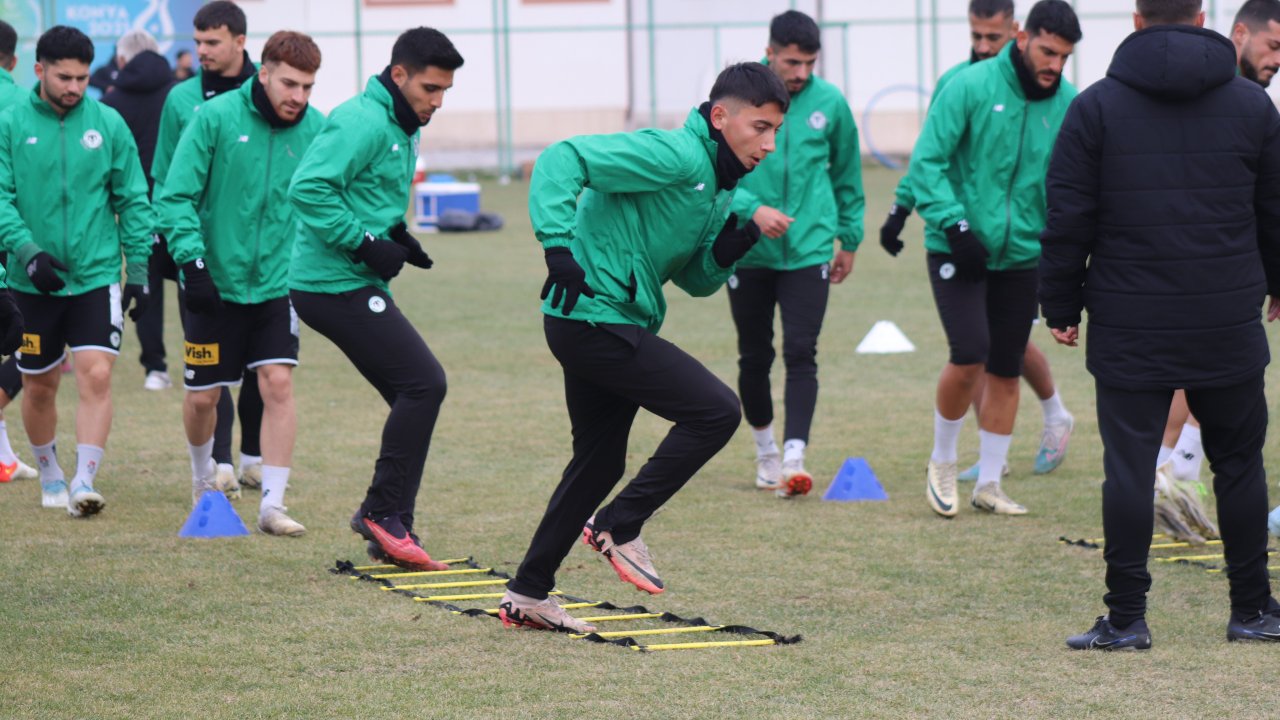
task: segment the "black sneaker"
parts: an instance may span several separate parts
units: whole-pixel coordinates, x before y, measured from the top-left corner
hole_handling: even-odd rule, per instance
[[[1269,598],[1267,609],[1255,615],[1245,619],[1239,619],[1233,612],[1227,627],[1227,641],[1250,640],[1272,642],[1280,641],[1280,604],[1273,598]]]
[[[1087,650],[1091,649],[1111,651],[1118,650],[1148,650],[1151,646],[1151,636],[1145,620],[1140,619],[1135,621],[1122,630],[1114,627],[1106,616],[1099,616],[1094,626],[1088,631],[1082,634],[1069,637],[1066,642],[1068,647],[1075,650]]]

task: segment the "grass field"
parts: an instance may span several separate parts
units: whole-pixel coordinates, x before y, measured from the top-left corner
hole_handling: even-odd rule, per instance
[[[931,445],[933,385],[946,351],[926,282],[918,219],[910,221],[907,252],[891,260],[873,239],[897,175],[868,169],[868,237],[851,280],[834,290],[820,349],[822,387],[808,463],[818,480],[814,495],[790,503],[753,489],[752,441],[744,429],[645,529],[669,591],[652,599],[619,582],[601,559],[578,545],[559,574],[562,588],[581,595],[805,636],[792,646],[643,654],[545,633],[505,631],[498,622],[461,618],[325,572],[336,559],[363,560],[363,546],[345,525],[368,483],[386,407],[329,342],[305,329],[297,385],[300,432],[288,505],[310,532],[300,540],[262,536],[202,541],[175,537],[189,510],[189,470],[180,418],[181,391],[145,392],[132,328],[114,378],[116,421],[99,483],[109,503],[104,515],[82,522],[40,507],[36,482],[0,485],[0,661],[0,718],[534,718],[1137,717],[1259,717],[1274,712],[1276,648],[1226,644],[1226,579],[1186,567],[1155,565],[1150,616],[1156,647],[1143,655],[1071,654],[1062,643],[1103,611],[1101,553],[1059,545],[1056,538],[1099,536],[1100,455],[1090,379],[1083,367],[1083,351],[1054,347],[1042,327],[1035,329],[1078,425],[1068,460],[1050,477],[1030,475],[1041,419],[1033,395],[1024,391],[1006,488],[1032,512],[1024,518],[979,516],[966,507],[952,522],[934,517],[923,498],[923,470]],[[435,557],[471,556],[513,573],[568,455],[569,438],[558,366],[543,343],[537,297],[545,270],[527,222],[524,184],[484,185],[484,205],[508,221],[500,234],[426,237],[436,267],[427,273],[410,268],[394,283],[396,297],[446,367],[450,385],[418,503],[428,549]],[[694,300],[673,289],[665,334],[733,384],[735,344],[725,296]],[[818,497],[846,456],[866,457],[891,496],[887,503],[823,503]],[[894,320],[919,348],[910,355],[856,356],[856,342],[880,319]],[[642,413],[633,433],[628,469],[635,471],[666,430],[664,424]],[[60,444],[73,448],[73,392],[63,387]],[[17,404],[7,414],[14,445],[30,460]],[[171,296],[167,342],[176,361],[180,342]],[[971,420],[964,433],[962,460],[976,457],[976,428]],[[248,493],[236,506],[251,525],[258,497]]]

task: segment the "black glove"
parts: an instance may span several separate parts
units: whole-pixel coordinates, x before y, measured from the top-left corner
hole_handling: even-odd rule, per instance
[[[951,248],[951,257],[956,270],[955,277],[959,280],[970,282],[980,282],[986,275],[986,260],[990,255],[976,235],[972,234],[967,220],[962,220],[957,223],[944,229]]]
[[[563,315],[568,317],[576,305],[581,294],[594,299],[595,293],[585,282],[585,272],[575,259],[568,247],[553,247],[545,250],[545,260],[548,270],[548,276],[540,295],[541,299],[546,299],[552,288],[556,288],[551,299],[551,308],[554,309],[564,303],[560,308]]]
[[[147,309],[150,300],[149,285],[133,283],[125,285],[122,296],[122,312],[128,311],[129,318],[136,323]],[[129,310],[132,303],[133,309]]]
[[[6,289],[0,291],[0,354],[11,355],[21,348],[24,329],[24,319],[16,304],[11,292]]]
[[[758,225],[753,221],[749,221],[743,228],[738,228],[736,215],[730,214],[725,224],[713,243],[712,250],[715,261],[721,268],[728,268],[732,266],[746,254],[760,239],[761,231]]]
[[[199,314],[210,314],[223,309],[223,301],[203,259],[198,258],[181,265],[184,282],[184,296],[186,309],[191,312]]]
[[[388,281],[398,275],[407,260],[410,251],[396,242],[376,239],[373,235],[366,233],[363,240],[353,253],[354,257],[372,270],[384,281]]]
[[[406,262],[411,265],[424,269],[430,269],[433,265],[433,261],[422,248],[416,237],[409,232],[405,223],[401,222],[389,230],[390,239],[408,251]]]
[[[904,243],[899,239],[907,219],[910,215],[909,211],[895,203],[892,207],[885,222],[880,229],[880,243],[886,252],[895,257],[904,249]]]
[[[40,251],[26,264],[26,273],[39,292],[47,294],[59,291],[65,287],[65,281],[54,270],[68,271],[68,267],[45,251]]]

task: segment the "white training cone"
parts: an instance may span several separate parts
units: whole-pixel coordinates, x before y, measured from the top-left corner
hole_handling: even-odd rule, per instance
[[[856,352],[862,354],[883,354],[913,352],[915,347],[898,327],[892,321],[882,320],[876,322],[868,333],[857,346]]]

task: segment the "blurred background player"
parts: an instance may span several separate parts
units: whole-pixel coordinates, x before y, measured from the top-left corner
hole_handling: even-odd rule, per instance
[[[808,15],[792,10],[772,18],[765,64],[783,81],[791,98],[786,121],[777,134],[777,151],[738,184],[731,209],[739,218],[754,220],[765,236],[778,241],[758,244],[738,262],[727,288],[739,349],[739,389],[745,420],[751,425],[757,451],[756,487],[775,490],[781,498],[807,494],[813,481],[803,464],[818,395],[817,346],[831,284],[841,283],[852,271],[856,251],[862,238],[864,201],[858,133],[849,105],[837,88],[812,73],[821,47],[819,27]],[[781,455],[774,436],[770,369],[776,355],[773,342],[775,306],[781,314],[786,381],[784,443]]]
[[[323,124],[323,116],[308,105],[322,55],[310,36],[283,30],[267,39],[257,75],[238,89],[207,102],[185,130],[175,152],[172,167],[156,204],[160,230],[168,236],[170,250],[183,275],[187,316],[184,331],[186,343],[184,420],[192,466],[192,502],[216,486],[217,469],[213,457],[216,406],[223,389],[242,383],[246,368],[259,384],[264,401],[262,491],[257,528],[272,535],[300,536],[306,528],[286,514],[284,503],[296,433],[292,378],[299,348],[297,321],[288,297],[287,277],[297,216],[286,197],[293,172]]]
[[[0,192],[0,250],[8,253],[9,281],[27,325],[18,365],[24,376],[23,419],[40,471],[44,507],[64,507],[73,517],[99,513],[106,501],[94,486],[112,421],[111,371],[120,346],[124,311],[131,306],[134,321],[147,303],[146,269],[154,220],[146,195],[146,182],[131,133],[117,111],[84,96],[94,51],[92,41],[79,30],[56,25],[39,38],[36,50],[37,88],[23,101],[0,116]],[[77,468],[69,489],[56,455],[57,397],[66,345],[75,355],[75,377],[79,400],[76,412]],[[126,286],[120,287],[122,253],[126,260]],[[69,196],[64,189],[75,184],[81,192]]]
[[[1064,460],[1074,425],[1074,418],[1066,409],[1054,383],[1047,357],[1032,341],[1028,341],[1024,354],[1022,376],[1035,393],[1042,409],[1043,419],[1041,442],[1034,461],[1033,473],[1040,474],[1051,472]],[[974,64],[994,57],[1018,34],[1019,26],[1015,18],[1014,0],[971,0],[968,13],[971,45],[971,58],[951,68],[938,79],[932,95],[931,106],[945,86],[958,74]],[[894,257],[904,248],[900,236],[906,221],[917,204],[910,174],[901,178],[895,194],[895,202],[880,232],[882,247]],[[974,386],[972,400],[975,416],[980,414],[985,385],[985,375]],[[956,476],[959,481],[972,482],[978,479],[979,467],[976,463]],[[924,232],[941,236],[941,230],[927,226]],[[1006,466],[1001,473],[1008,475]]]
[[[365,92],[336,107],[294,174],[289,196],[299,220],[289,273],[290,296],[300,318],[335,344],[390,406],[370,487],[351,521],[351,528],[368,541],[371,557],[416,570],[438,570],[447,567],[428,556],[414,531],[415,505],[433,432],[446,391],[445,372],[417,330],[401,312],[389,293],[388,283],[407,263],[427,270],[433,263],[404,225],[407,196],[415,168],[420,131],[440,108],[463,59],[444,33],[423,26],[402,32],[393,46],[390,65],[367,83]]]

